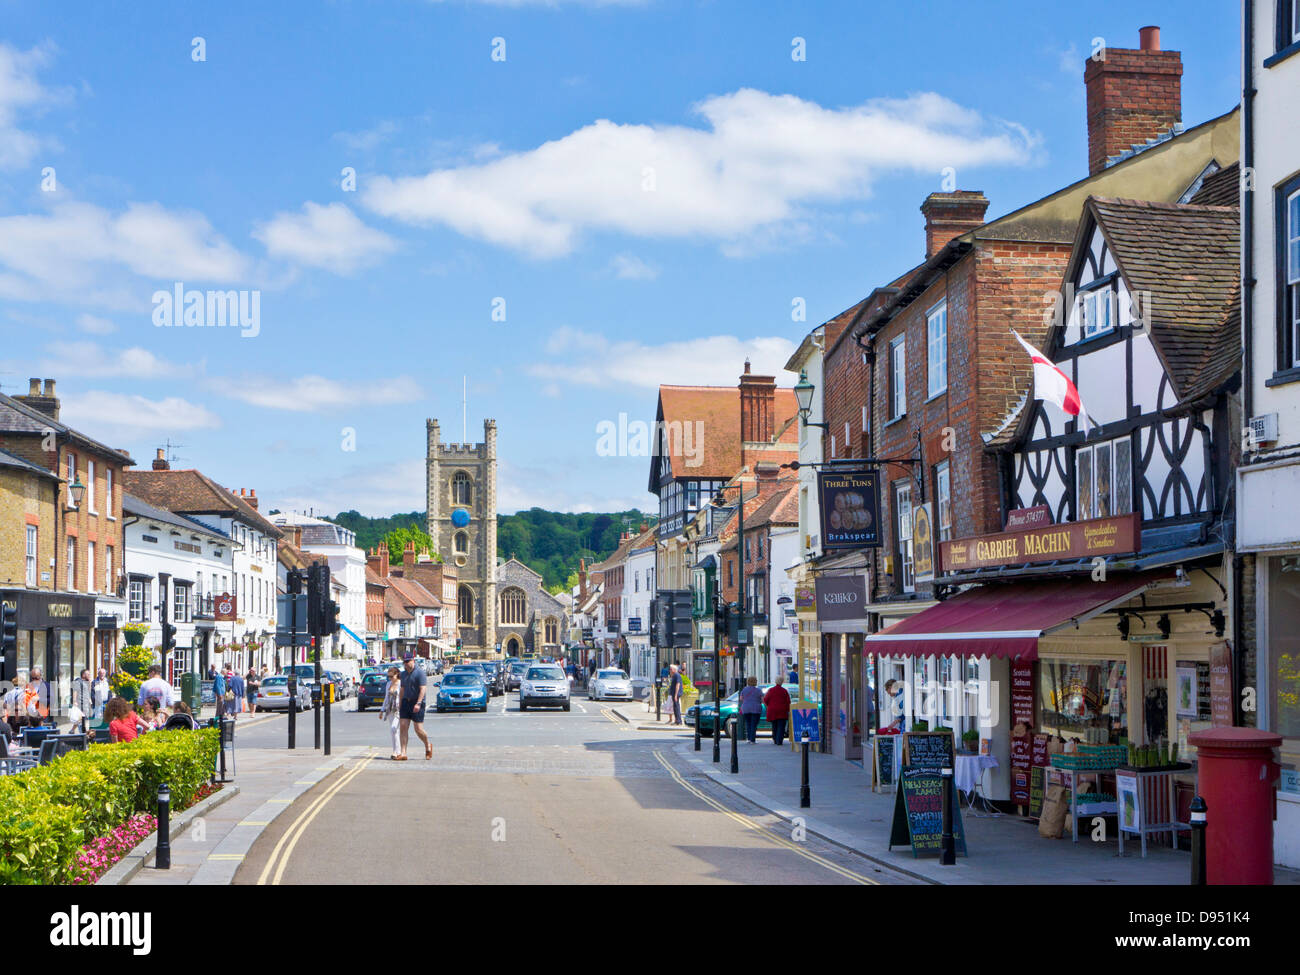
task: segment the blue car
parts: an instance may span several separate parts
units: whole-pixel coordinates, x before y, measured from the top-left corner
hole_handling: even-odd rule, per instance
[[[489,693],[481,672],[465,671],[454,671],[443,676],[436,698],[436,707],[438,714],[450,710],[475,710],[486,712],[488,707]]]

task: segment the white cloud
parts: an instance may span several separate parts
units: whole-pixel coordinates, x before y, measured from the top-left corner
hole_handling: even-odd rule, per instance
[[[424,176],[372,178],[362,202],[380,215],[416,224],[448,226],[463,234],[543,258],[569,254],[583,232],[606,230],[647,238],[704,238],[733,244],[762,229],[801,219],[805,207],[865,199],[882,176],[898,172],[938,174],[943,168],[1027,164],[1038,139],[1022,127],[984,117],[937,94],[923,93],[900,99],[876,99],[854,107],[832,110],[797,97],[745,89],[707,98],[694,107],[708,128],[673,125],[621,124],[602,119],[538,147],[483,162],[433,170]]]
[[[88,431],[98,439],[136,436],[147,433],[181,431],[220,427],[220,417],[204,407],[175,396],[153,401],[140,395],[90,391],[83,394],[62,397],[60,419],[73,427]]]
[[[116,325],[110,320],[86,313],[77,316],[76,323],[80,330],[89,334],[100,335],[106,335],[116,331]]]
[[[337,472],[337,476],[314,478],[276,493],[274,503],[263,502],[263,510],[302,511],[312,509],[319,513],[333,513],[354,509],[372,517],[385,517],[395,513],[423,510],[425,505],[425,467],[423,459],[400,460],[389,464],[359,463]]]
[[[503,458],[498,460],[498,513],[508,514],[534,507],[574,513],[620,511],[634,509],[649,512],[657,502],[649,492],[630,496],[611,495],[589,488],[597,481],[592,477],[574,477],[561,482],[554,477],[554,468],[513,464]],[[556,457],[554,462],[573,473],[577,462]],[[422,486],[425,476],[421,464],[419,479]],[[392,511],[410,510],[395,507]]]
[[[389,139],[399,131],[400,127],[397,122],[390,120],[382,120],[369,129],[356,132],[341,131],[334,133],[334,138],[352,150],[362,152],[370,152]]]
[[[547,341],[546,351],[555,361],[529,366],[529,373],[545,379],[562,373],[566,383],[609,388],[627,387],[657,389],[660,384],[735,386],[746,358],[750,359],[752,371],[759,374],[780,376],[796,344],[782,337],[757,337],[745,340],[735,336],[721,335],[650,345],[634,341],[612,341],[601,334],[584,332],[566,327],[555,331]]]
[[[277,376],[248,376],[240,378],[213,380],[207,384],[210,389],[254,406],[300,412],[312,412],[354,406],[368,406],[412,402],[423,397],[422,387],[412,378],[402,376],[384,379],[380,382],[346,383],[314,375],[308,375],[290,379]]]
[[[15,168],[28,165],[41,150],[50,147],[51,142],[18,127],[18,115],[39,111],[64,97],[65,93],[47,88],[36,77],[39,70],[48,65],[52,58],[51,48],[47,45],[39,46],[25,52],[0,42],[0,168]]]
[[[617,278],[631,280],[655,280],[659,275],[659,269],[652,266],[640,258],[630,254],[620,254],[613,257],[611,261],[611,267]]]
[[[110,350],[90,341],[59,341],[46,346],[47,356],[38,364],[38,370],[42,375],[57,376],[69,375],[102,378],[154,379],[184,377],[193,371],[190,366],[162,360],[144,348],[132,347],[120,350]]]
[[[349,207],[341,203],[321,205],[309,201],[304,204],[301,213],[282,212],[254,229],[253,236],[264,244],[270,256],[303,265],[322,268],[341,274],[353,273],[396,248],[396,242],[387,235],[364,224]]]
[[[133,203],[116,213],[87,202],[60,202],[47,213],[0,217],[0,297],[24,300],[52,299],[68,303],[137,310],[146,307],[159,281],[184,281],[188,284],[243,282],[250,273],[250,261],[216,233],[201,213],[168,210],[157,203]],[[126,272],[150,280],[137,283],[124,280]]]

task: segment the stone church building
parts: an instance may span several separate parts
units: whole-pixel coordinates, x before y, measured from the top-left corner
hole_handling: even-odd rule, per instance
[[[427,447],[427,532],[446,563],[457,567],[457,635],[465,652],[478,656],[537,654],[554,655],[563,648],[566,615],[563,604],[545,591],[541,576],[514,558],[502,562],[497,555],[497,430],[495,419],[484,420],[484,442],[471,444],[442,443],[438,420],[426,420]]]

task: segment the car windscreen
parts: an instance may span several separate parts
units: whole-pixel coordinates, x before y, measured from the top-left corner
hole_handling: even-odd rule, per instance
[[[442,681],[442,686],[473,686],[481,683],[480,678],[476,674],[464,672],[446,675]]]
[[[608,680],[623,680],[628,677],[622,670],[602,670],[597,673],[597,679]]]
[[[387,682],[387,678],[381,674],[368,674],[364,679],[364,684],[375,685],[379,685]]]
[[[533,667],[528,670],[527,679],[532,680],[565,680],[566,678],[563,672],[557,667]]]
[[[262,680],[260,684],[264,687],[269,686],[282,686],[287,684],[287,678],[283,677],[269,677]]]
[[[518,663],[510,665],[510,672],[513,674],[522,674],[527,668],[527,664]]]

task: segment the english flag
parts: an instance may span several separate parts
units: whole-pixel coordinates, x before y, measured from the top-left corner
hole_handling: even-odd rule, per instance
[[[1042,353],[1030,345],[1013,329],[1012,334],[1030,356],[1033,364],[1034,395],[1036,399],[1052,402],[1067,414],[1078,418],[1083,429],[1087,434],[1090,422],[1077,389],[1069,377]]]

